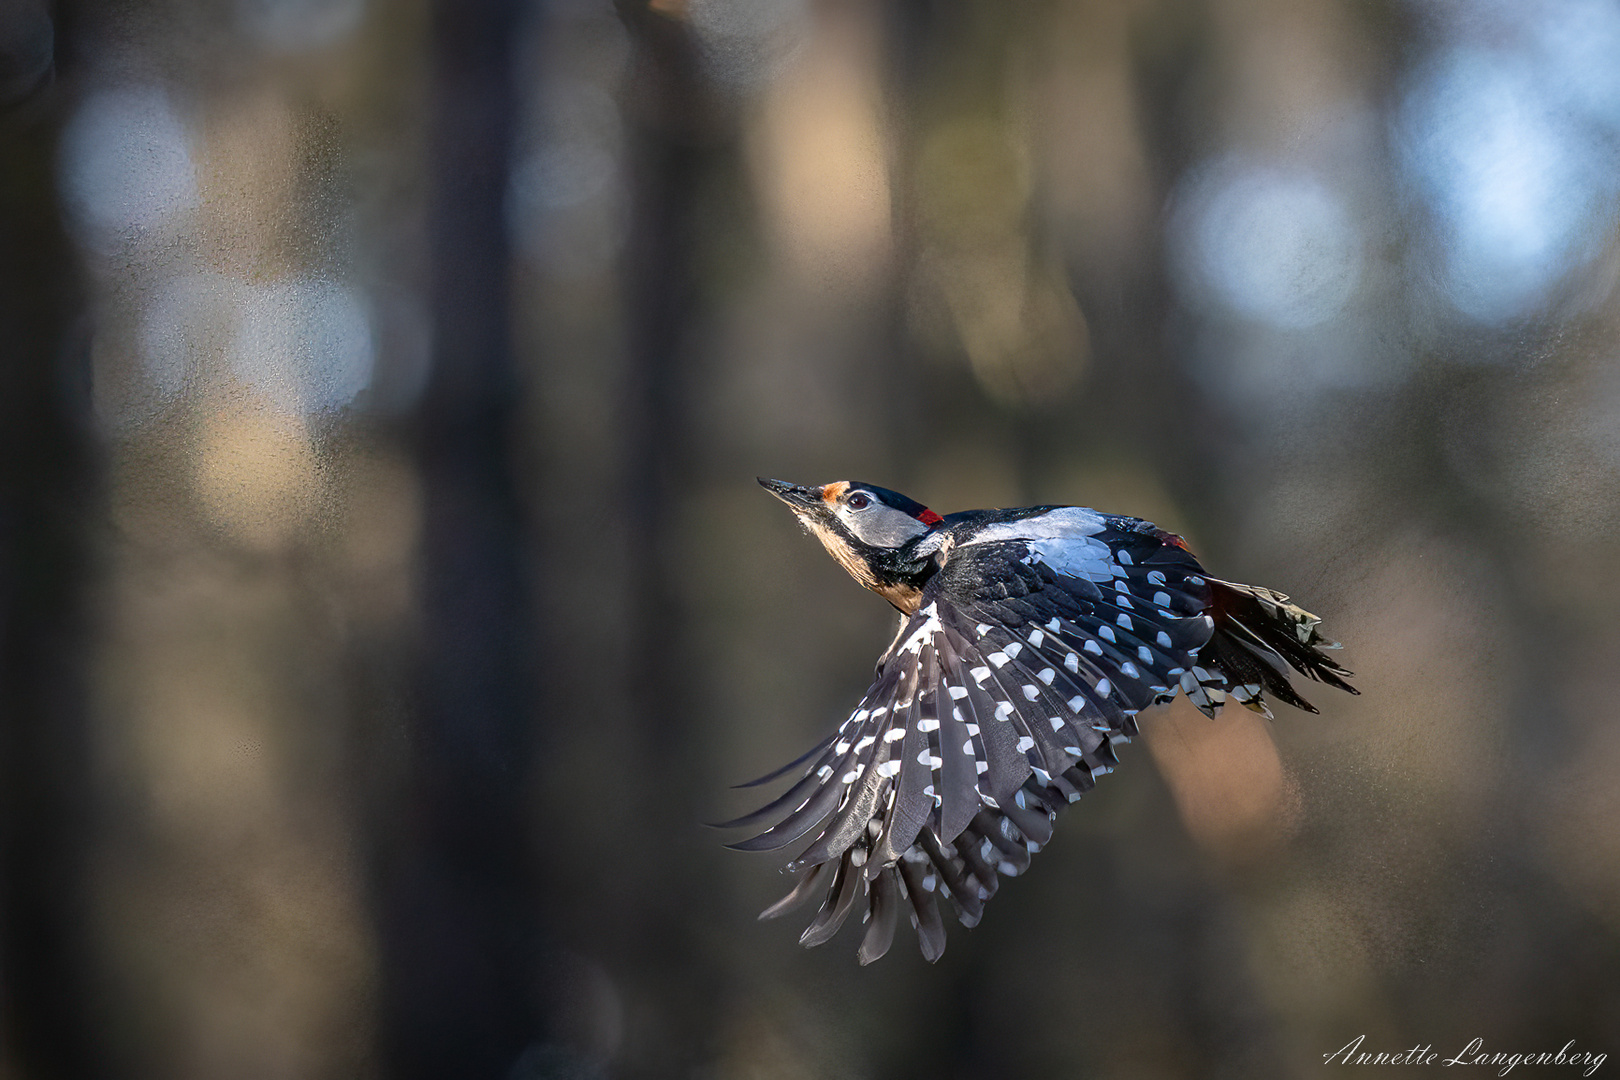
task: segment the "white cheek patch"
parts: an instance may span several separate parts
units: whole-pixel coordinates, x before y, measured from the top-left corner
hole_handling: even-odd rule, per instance
[[[875,501],[865,510],[857,511],[841,506],[837,512],[840,519],[859,540],[868,545],[885,548],[899,547],[911,539],[928,531],[928,527],[906,513]]]

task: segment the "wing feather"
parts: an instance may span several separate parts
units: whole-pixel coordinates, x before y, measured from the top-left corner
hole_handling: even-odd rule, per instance
[[[767,851],[780,849],[799,839],[817,825],[838,803],[842,793],[836,785],[823,783],[803,803],[777,824],[752,838],[727,845],[730,849],[741,851]],[[789,869],[798,869],[796,864]]]
[[[797,909],[819,891],[824,891],[836,869],[836,864],[830,862],[819,864],[802,873],[793,890],[761,912],[758,918],[763,921],[773,919]]]
[[[933,714],[938,691],[932,642],[922,645],[910,700],[897,722],[904,725],[898,740],[900,769],[891,807],[886,816],[880,841],[867,866],[868,878],[875,877],[880,868],[893,863],[912,845],[918,833],[931,816],[935,806],[930,791],[934,777],[928,733],[922,730],[924,716]]]
[[[1019,734],[1009,720],[1016,707],[1001,691],[993,669],[995,652],[982,656],[982,663],[967,672],[968,696],[963,700],[971,705],[978,727],[987,769],[981,777],[978,789],[980,800],[989,806],[997,806],[1022,784],[1031,771],[1029,761],[1018,748]]]
[[[861,876],[846,859],[837,862],[837,870],[823,905],[816,917],[800,936],[800,943],[808,947],[819,945],[831,939],[841,927],[853,906],[854,901],[863,884]]]
[[[1052,837],[1056,813],[1118,764],[1115,745],[1137,734],[1137,712],[1185,690],[1195,705],[1213,714],[1230,694],[1256,708],[1261,688],[1297,704],[1286,677],[1288,666],[1337,686],[1348,673],[1317,651],[1332,646],[1314,632],[1318,620],[1277,593],[1210,580],[1178,541],[1141,521],[1084,513],[1064,516],[1080,530],[1072,539],[1031,516],[1031,540],[1018,539],[1022,518],[984,532],[994,541],[959,543],[924,590],[920,608],[902,624],[861,704],[826,741],[756,784],[804,769],[783,794],[727,827],[771,826],[733,848],[771,851],[812,836],[788,868],[800,875],[791,892],[761,915],[775,918],[821,893],[824,902],[800,939],[809,946],[829,940],[857,906],[867,926],[857,955],[867,964],[889,950],[899,912],[907,910],[926,960],[938,960],[946,943],[938,900],[948,898],[963,926],[976,926],[1002,875],[1017,875]]]
[[[898,865],[904,891],[912,909],[911,921],[918,934],[919,946],[924,958],[931,963],[936,962],[943,954],[946,942],[945,928],[939,911],[935,889],[939,878],[927,868],[928,860],[926,856],[902,858]]]
[[[798,806],[807,799],[820,782],[815,772],[810,771],[777,798],[752,812],[726,822],[714,824],[709,827],[721,829],[746,828],[773,819],[788,809]]]
[[[827,737],[807,751],[786,764],[756,779],[732,786],[737,789],[751,788],[768,783],[788,773],[824,751],[836,741],[842,729]]]
[[[940,677],[940,708],[938,742],[942,763],[937,791],[940,797],[935,834],[948,840],[960,834],[982,806],[977,790],[978,776],[976,762],[983,760],[982,743],[976,751],[973,743],[977,736],[969,732],[971,705],[966,712],[963,706],[967,694],[958,639],[947,633],[942,640],[939,657]]]
[[[892,942],[900,904],[900,892],[895,868],[887,866],[869,882],[869,913],[867,929],[857,954],[860,964],[864,966],[880,958],[887,952]]]

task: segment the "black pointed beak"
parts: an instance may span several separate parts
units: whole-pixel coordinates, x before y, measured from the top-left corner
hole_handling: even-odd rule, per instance
[[[778,480],[760,477],[757,482],[790,507],[796,510],[808,510],[818,507],[821,503],[821,489],[796,485]]]

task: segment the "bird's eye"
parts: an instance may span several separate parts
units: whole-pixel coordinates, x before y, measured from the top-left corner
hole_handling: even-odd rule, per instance
[[[872,504],[870,497],[862,493],[858,492],[850,496],[847,502],[848,507],[854,510],[863,510]]]

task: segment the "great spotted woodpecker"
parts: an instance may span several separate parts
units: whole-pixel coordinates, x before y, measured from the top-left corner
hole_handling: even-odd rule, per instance
[[[1289,669],[1355,694],[1347,671],[1320,651],[1339,647],[1318,634],[1319,619],[1272,590],[1222,581],[1207,574],[1179,537],[1140,519],[1063,506],[968,511],[943,517],[899,493],[856,481],[806,487],[762,478],[759,482],[782,501],[861,585],[885,597],[900,613],[900,626],[860,704],[832,735],[796,760],[745,787],[801,770],[802,776],[769,805],[721,827],[771,826],[732,847],[745,851],[777,850],[813,833],[810,844],[786,868],[800,875],[794,890],[760,916],[774,918],[819,895],[823,906],[799,940],[808,947],[826,942],[857,907],[868,925],[857,956],[864,965],[888,951],[899,912],[907,910],[929,962],[942,956],[946,938],[937,897],[948,897],[961,924],[975,926],[1001,875],[1017,875],[1052,835],[1056,813],[1118,764],[1113,746],[1137,734],[1136,714],[1181,692],[1210,717],[1230,698],[1269,717],[1265,695],[1316,713],[1290,684]]]

